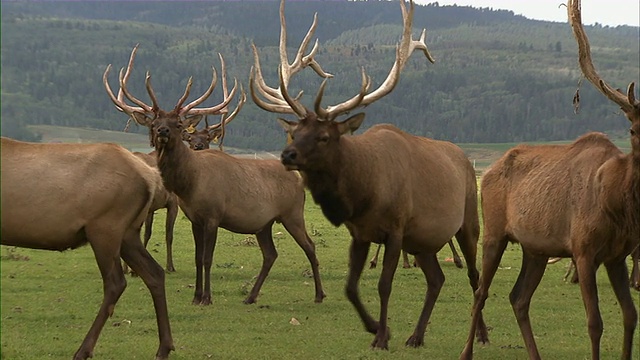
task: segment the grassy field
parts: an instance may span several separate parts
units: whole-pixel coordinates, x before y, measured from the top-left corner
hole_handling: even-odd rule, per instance
[[[220,231],[212,272],[213,305],[193,307],[194,247],[188,220],[181,214],[176,225],[174,259],[177,271],[166,276],[166,285],[171,322],[176,349],[170,359],[456,359],[463,347],[468,329],[472,295],[465,272],[444,259],[452,256],[447,246],[438,254],[447,279],[435,307],[425,339],[425,346],[419,349],[405,348],[404,342],[412,332],[421,308],[426,288],[424,278],[418,269],[397,269],[389,312],[392,335],[388,351],[375,351],[368,348],[373,336],[365,332],[359,318],[343,293],[346,276],[349,239],[345,227],[335,228],[326,221],[317,206],[310,201],[307,205],[307,227],[316,244],[323,283],[327,297],[322,304],[313,304],[313,284],[306,259],[291,237],[277,224],[274,231],[279,257],[264,285],[257,304],[245,306],[242,302],[261,266],[260,251],[252,237]],[[75,353],[94,318],[102,298],[102,283],[90,246],[61,253],[3,247],[1,255],[1,359],[68,359]],[[588,359],[590,351],[584,311],[578,286],[562,282],[568,260],[547,267],[547,273],[533,298],[531,314],[536,339],[543,358],[554,359]],[[156,324],[150,295],[139,278],[127,276],[128,286],[102,332],[95,350],[95,359],[152,359],[158,346]],[[485,311],[491,343],[487,346],[476,346],[476,359],[526,359],[527,355],[507,297],[520,269],[520,247],[509,245],[491,288]],[[622,339],[621,313],[602,269],[598,276],[601,309],[605,327],[602,343],[602,359],[617,359],[620,355]],[[380,273],[379,269],[365,269],[360,288],[363,300],[375,318],[378,312],[377,280]],[[162,266],[165,262],[163,229],[164,211],[159,211],[155,220],[156,228],[148,248]],[[636,340],[633,358],[640,359],[639,344]]]

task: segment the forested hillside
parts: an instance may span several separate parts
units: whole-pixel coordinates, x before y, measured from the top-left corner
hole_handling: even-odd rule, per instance
[[[193,76],[192,99],[203,93],[211,79],[211,66],[220,71],[218,52],[226,58],[228,76],[237,78],[248,92],[249,69],[253,61],[251,42],[259,48],[264,75],[271,86],[277,85],[278,2],[2,2],[1,72],[2,76],[1,113],[3,135],[32,140],[38,138],[24,128],[29,124],[59,125],[121,130],[127,118],[113,107],[102,86],[102,75],[108,64],[114,64],[109,83],[116,89],[118,69],[126,64],[133,45],[140,44],[133,75],[129,81],[131,91],[142,99],[147,99],[143,76],[150,70],[154,87],[162,107],[171,110],[184,91],[188,77]],[[433,4],[416,7],[414,30],[416,38],[422,28],[427,28],[427,44],[437,63],[431,64],[415,53],[394,92],[367,108],[365,127],[388,121],[411,133],[459,142],[509,142],[571,139],[591,129],[622,134],[629,125],[617,108],[586,83],[581,86],[581,112],[574,115],[572,99],[581,77],[577,64],[577,49],[568,24],[532,21],[505,11]],[[312,1],[286,3],[290,58],[318,12],[317,36],[321,48],[316,58],[325,70],[336,75],[327,85],[324,105],[335,103],[353,96],[359,89],[360,67],[364,66],[376,86],[385,78],[393,61],[394,47],[401,34],[401,16],[398,2],[329,2]],[[616,87],[625,88],[632,81],[638,82],[640,56],[638,27],[586,27],[591,42],[594,61],[601,75]],[[230,127],[225,142],[230,146],[263,150],[280,150],[285,136],[272,115],[261,110],[250,99]],[[310,107],[321,79],[311,71],[303,71],[291,82],[292,91],[305,90],[304,100]],[[205,105],[220,99],[219,88]]]

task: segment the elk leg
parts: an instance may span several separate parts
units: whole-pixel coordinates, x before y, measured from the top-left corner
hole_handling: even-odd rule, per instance
[[[175,272],[175,268],[173,263],[172,252],[172,246],[173,240],[174,228],[178,213],[178,206],[175,201],[171,201],[167,206],[167,210],[165,226],[166,246],[166,266],[165,271],[170,272]]]
[[[365,308],[360,298],[358,288],[358,283],[365,265],[366,260],[370,246],[370,242],[364,242],[353,239],[352,240],[349,253],[349,268],[345,290],[346,295],[348,299],[355,308],[363,323],[366,330],[370,333],[376,334],[379,326],[379,323],[372,318]]]
[[[154,217],[154,212],[150,211],[147,216],[144,223],[144,247],[146,248],[150,239],[152,235],[152,229]]]
[[[102,303],[94,321],[84,339],[80,347],[74,355],[74,360],[84,360],[93,356],[93,351],[101,331],[108,318],[112,316],[116,303],[126,287],[126,282],[118,253],[119,253],[119,241],[115,241],[120,235],[109,234],[105,231],[98,235],[98,231],[87,228],[86,233],[94,253],[103,281],[103,290],[104,294]],[[142,245],[138,237],[138,244]]]
[[[379,253],[382,246],[381,244],[378,244],[374,257],[370,260],[370,269],[372,269],[376,268],[378,260]]]
[[[204,228],[200,225],[198,225],[192,222],[192,231],[194,239],[195,247],[196,280],[195,287],[194,297],[192,303],[193,305],[197,305],[201,304],[203,296],[203,274],[204,252]]]
[[[460,269],[464,267],[464,266],[460,257],[456,250],[456,249],[453,243],[453,240],[449,240],[448,244],[451,250],[455,266]]]
[[[524,250],[523,249],[522,266],[519,275],[510,294],[509,298],[525,344],[530,359],[540,359],[540,357],[534,337],[531,325],[529,313],[531,299],[544,274],[547,265],[548,257],[540,256],[535,256]]]
[[[479,287],[479,280],[480,276],[476,266],[477,252],[477,246],[479,234],[479,229],[473,225],[465,223],[457,233],[455,236],[467,264],[467,274],[472,291],[474,295]],[[488,331],[482,315],[482,309],[480,309],[477,315],[476,323],[476,336],[477,342],[484,344],[489,343],[488,335]],[[452,239],[448,242],[455,252]]]
[[[611,263],[605,264],[607,273],[613,289],[621,308],[623,316],[623,326],[624,330],[623,347],[622,359],[626,359],[630,360],[632,355],[632,350],[633,336],[638,319],[637,311],[630,293],[630,289],[627,285],[628,273],[627,267],[625,259]]]
[[[285,228],[292,236],[297,243],[303,250],[311,266],[315,287],[315,303],[321,303],[326,296],[322,287],[319,271],[319,263],[316,254],[314,241],[309,237],[304,225],[304,220],[294,222],[284,221],[282,223]]]
[[[591,342],[592,359],[598,359],[600,352],[600,342],[603,330],[603,324],[601,315],[599,310],[596,277],[596,269],[595,262],[593,258],[575,254],[576,270],[578,272],[580,281],[579,283],[587,317],[588,331]]]
[[[473,347],[478,326],[482,317],[482,310],[488,297],[488,290],[495,275],[509,240],[506,236],[496,237],[491,235],[485,226],[485,234],[483,240],[482,275],[480,276],[478,289],[474,292],[474,303],[472,309],[472,317],[469,334],[464,348],[459,359],[473,359]],[[470,264],[470,259],[475,257],[466,258],[468,268],[476,268]],[[465,249],[462,245],[460,249]],[[487,339],[486,343],[490,342]]]
[[[424,305],[415,329],[413,333],[405,343],[406,346],[419,347],[424,345],[424,336],[429,319],[435,304],[445,280],[444,274],[438,262],[436,254],[431,254],[421,253],[415,255],[417,262],[425,276],[427,283],[427,290]]]
[[[125,238],[122,247],[121,255],[123,259],[129,263],[131,267],[139,276],[143,281],[149,290],[153,300],[157,321],[159,340],[160,344],[156,354],[156,360],[161,360],[168,359],[170,351],[175,350],[171,333],[165,289],[165,276],[162,268],[142,245],[139,239],[139,234],[131,230],[129,236]]]
[[[403,264],[403,268],[410,268],[412,267],[410,263],[408,258],[408,254],[404,251],[402,251],[401,254],[402,254]]]
[[[385,243],[385,250],[383,258],[383,266],[378,285],[378,290],[380,301],[380,316],[379,325],[374,339],[370,347],[387,350],[390,337],[390,331],[387,325],[388,317],[388,307],[392,286],[393,279],[396,271],[401,253],[402,238],[399,234],[389,235]]]
[[[640,268],[639,270],[640,264],[640,245],[631,253],[632,261],[632,270],[630,280],[630,285],[634,290],[640,291]]]
[[[277,258],[278,254],[273,242],[272,233],[272,226],[270,225],[255,234],[263,257],[262,267],[255,283],[248,296],[244,301],[245,304],[251,304],[255,303],[261,288],[269,273],[272,266]]]
[[[211,294],[211,269],[213,262],[213,256],[217,240],[218,224],[209,224],[205,227],[204,236],[204,259],[203,263],[204,267],[204,289],[201,300],[200,305],[209,305],[212,303]]]

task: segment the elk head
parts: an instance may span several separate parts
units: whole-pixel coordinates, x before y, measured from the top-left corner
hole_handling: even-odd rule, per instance
[[[631,123],[630,131],[631,141],[634,156],[640,157],[640,100],[636,99],[635,94],[635,83],[631,82],[628,87],[626,94],[618,89],[614,89],[599,76],[594,66],[591,58],[590,45],[582,24],[581,15],[581,0],[569,0],[567,7],[569,21],[571,25],[578,45],[579,57],[579,64],[584,75],[596,88],[610,100],[618,105]]]
[[[226,88],[226,72],[224,60],[220,54],[224,93],[224,98],[220,104],[205,108],[195,108],[206,100],[212,93],[217,83],[217,75],[214,67],[211,84],[203,95],[188,104],[183,106],[189,95],[192,84],[192,78],[189,78],[184,94],[173,109],[167,112],[160,108],[150,81],[151,77],[148,71],[146,75],[145,83],[148,94],[152,102],[151,106],[133,96],[127,89],[127,81],[130,76],[138,46],[137,44],[133,49],[126,69],[121,69],[119,76],[119,89],[117,98],[113,93],[107,81],[111,65],[108,65],[103,75],[103,83],[110,98],[118,110],[124,112],[141,125],[147,126],[150,130],[151,145],[161,154],[166,150],[170,150],[176,146],[182,146],[182,132],[191,126],[195,127],[200,121],[204,115],[222,115],[228,112],[227,108],[237,90],[237,80],[229,94]],[[125,97],[138,106],[129,105],[124,101]]]
[[[304,38],[293,63],[289,65],[286,53],[286,26],[284,16],[284,0],[282,0],[280,7],[281,30],[280,45],[279,88],[273,88],[266,85],[261,73],[258,53],[254,45],[254,65],[251,70],[250,81],[251,96],[255,103],[264,110],[277,113],[293,114],[298,117],[298,121],[278,119],[288,134],[292,142],[282,151],[281,160],[288,170],[314,171],[325,168],[325,164],[330,164],[335,162],[340,153],[341,135],[352,133],[359,128],[365,118],[363,113],[356,114],[343,121],[336,121],[337,116],[368,105],[390,93],[399,81],[399,76],[407,60],[415,49],[422,50],[429,61],[434,62],[425,44],[426,31],[424,29],[419,40],[413,40],[411,35],[414,6],[412,0],[408,12],[404,0],[400,1],[404,27],[401,41],[396,49],[396,59],[386,79],[376,90],[370,92],[371,80],[362,68],[362,81],[359,93],[350,99],[336,105],[323,108],[321,103],[327,80],[331,75],[324,72],[313,58],[317,49],[317,43],[308,55],[302,57],[315,30],[317,17]],[[317,94],[314,105],[314,111],[307,109],[300,101],[300,95],[293,97],[289,95],[287,87],[291,76],[308,65],[319,75],[325,78]],[[259,97],[256,91],[263,97]]]
[[[221,121],[217,124],[209,125],[207,116],[205,116],[205,127],[202,129],[198,129],[194,126],[190,126],[183,130],[182,139],[187,142],[192,150],[199,150],[210,149],[210,142],[218,143],[219,149],[223,151],[223,142],[225,134],[225,127],[234,119],[241,109],[246,100],[246,96],[244,92],[242,92],[236,109],[230,114],[223,113],[221,116]],[[223,81],[223,88],[227,88]]]

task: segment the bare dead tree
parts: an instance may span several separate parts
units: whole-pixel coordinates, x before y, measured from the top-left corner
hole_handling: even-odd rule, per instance
[[[295,115],[299,121],[278,119],[293,141],[282,151],[281,160],[288,170],[299,170],[315,202],[319,204],[326,218],[337,227],[344,223],[352,236],[346,294],[358,313],[367,331],[376,335],[370,346],[387,350],[390,333],[387,325],[388,307],[393,279],[402,249],[414,255],[427,280],[427,291],[423,308],[414,331],[406,342],[407,346],[418,347],[423,345],[425,329],[445,277],[435,255],[455,234],[468,265],[468,275],[472,289],[476,290],[479,275],[475,263],[479,230],[475,173],[471,164],[461,149],[453,144],[410,135],[389,124],[376,125],[362,135],[344,136],[358,129],[365,117],[362,112],[340,122],[335,118],[357,108],[366,106],[390,93],[399,81],[399,75],[411,53],[417,49],[433,62],[424,42],[424,30],[419,40],[413,40],[411,35],[414,4],[407,10],[404,0],[400,2],[404,26],[402,38],[396,50],[396,59],[388,76],[377,89],[370,91],[371,80],[362,69],[362,84],[359,93],[350,99],[325,109],[321,105],[326,79],[321,86],[312,112],[302,104],[300,95],[293,97],[288,93],[289,77],[307,64],[322,77],[329,77],[313,58],[317,45],[304,57],[316,24],[316,18],[304,38],[293,62],[289,64],[286,51],[286,29],[283,0],[280,6],[281,21],[279,83],[278,88],[267,86],[261,74],[258,52],[254,45],[255,63],[250,76],[251,95],[257,105],[269,112]],[[380,321],[373,320],[359,297],[358,285],[372,242],[385,245],[383,267],[378,285],[380,300]],[[479,341],[486,341],[488,331],[483,327],[478,333]]]
[[[204,94],[187,105],[183,105],[189,95],[192,80],[188,82],[184,95],[180,98],[173,110],[167,112],[160,109],[147,72],[146,87],[153,105],[146,104],[129,93],[125,84],[133,65],[137,47],[132,52],[128,66],[120,72],[120,90],[116,98],[107,81],[110,65],[104,72],[103,83],[110,98],[119,109],[133,117],[136,122],[149,128],[153,146],[158,154],[158,165],[166,188],[178,196],[182,210],[191,222],[195,244],[196,282],[193,304],[211,305],[210,274],[217,237],[217,229],[221,227],[233,232],[256,235],[263,257],[262,268],[252,289],[244,302],[248,304],[256,302],[261,287],[278,255],[272,239],[272,224],[280,222],[303,250],[311,265],[315,283],[315,301],[320,304],[325,296],[321,284],[314,243],[307,234],[304,221],[304,209],[305,193],[301,178],[295,174],[287,172],[277,160],[240,159],[216,150],[191,151],[182,141],[182,130],[197,125],[204,115],[219,115],[228,111],[227,107],[237,92],[237,81],[230,93],[223,90],[228,95],[217,105],[205,108],[198,108],[212,93],[217,81],[217,76],[214,68],[212,82]],[[227,73],[221,55],[223,80]],[[129,105],[124,101],[125,97],[137,106]]]
[[[631,359],[633,336],[637,322],[637,311],[630,293],[626,258],[640,243],[640,102],[635,98],[633,81],[625,94],[612,88],[598,75],[592,63],[589,43],[581,22],[580,0],[569,0],[568,15],[579,49],[579,63],[584,76],[603,94],[620,107],[630,122],[631,153],[625,155],[601,133],[587,133],[569,145],[518,146],[510,150],[484,174],[481,189],[484,224],[482,277],[473,305],[471,327],[466,345],[460,359],[470,359],[473,355],[473,335],[488,294],[488,290],[508,242],[520,243],[523,253],[521,272],[509,296],[530,359],[540,359],[529,317],[530,300],[544,273],[549,257],[574,257],[579,278],[579,283],[586,312],[592,359],[600,359],[600,341],[603,325],[598,304],[596,270],[603,263],[622,311],[624,329],[622,359]]]
[[[165,292],[164,273],[162,268],[144,248],[140,239],[141,226],[149,210],[155,193],[162,181],[157,170],[150,167],[124,148],[114,144],[38,144],[21,142],[2,137],[1,142],[1,245],[59,251],[77,248],[88,243],[92,247],[103,281],[104,297],[96,317],[81,345],[74,356],[74,360],[83,360],[93,356],[94,348],[104,324],[113,313],[116,303],[126,287],[126,281],[120,261],[120,257],[140,276],[151,293],[156,314],[160,344],[155,359],[167,359],[170,352],[174,347],[170,327]]]

